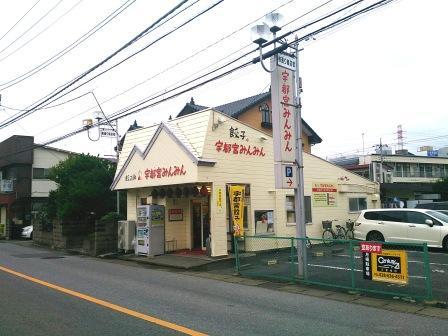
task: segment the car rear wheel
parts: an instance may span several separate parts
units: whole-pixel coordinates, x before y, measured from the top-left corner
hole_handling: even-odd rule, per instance
[[[384,241],[384,237],[380,232],[374,231],[369,233],[366,240],[371,241],[377,241],[382,242]]]
[[[443,241],[443,245],[442,245],[444,250],[447,252],[448,252],[448,236],[446,236]]]

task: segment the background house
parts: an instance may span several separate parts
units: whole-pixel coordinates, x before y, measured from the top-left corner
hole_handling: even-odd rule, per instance
[[[383,206],[387,207],[399,205],[401,200],[406,207],[415,207],[416,204],[430,202],[440,200],[441,195],[434,191],[434,182],[444,178],[448,177],[448,156],[418,156],[406,151],[397,151],[394,155],[391,150],[381,153],[370,154],[362,156],[342,157],[333,159],[330,161],[368,179],[381,184],[381,199]]]
[[[272,114],[271,91],[224,104],[213,108],[233,118],[238,120],[247,125],[264,132],[272,136]],[[319,136],[302,118],[302,132],[303,150],[307,153],[311,153],[311,146],[322,142],[322,140]],[[177,116],[178,117],[184,116],[194,112],[198,112],[207,108],[208,107],[196,104],[193,98],[191,98],[191,102],[187,103]]]
[[[73,153],[55,148],[36,145],[32,136],[27,136],[15,135],[0,143],[0,236],[5,236],[9,238],[15,238],[20,234],[21,228],[34,222],[36,215],[42,207],[48,201],[49,192],[57,187],[55,182],[48,179],[48,172],[51,167],[66,159],[69,155]]]

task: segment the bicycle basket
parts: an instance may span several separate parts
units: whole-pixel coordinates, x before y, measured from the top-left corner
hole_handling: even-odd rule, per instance
[[[323,220],[325,221],[322,221],[322,226],[324,230],[327,229],[331,229],[332,227],[332,221],[327,220]]]
[[[347,230],[353,230],[354,226],[354,222],[352,221],[348,221],[347,220],[346,225]]]

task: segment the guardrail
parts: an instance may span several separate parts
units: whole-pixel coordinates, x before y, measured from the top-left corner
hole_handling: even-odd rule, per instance
[[[432,287],[429,263],[428,248],[426,244],[389,243],[379,242],[369,242],[350,240],[328,240],[317,239],[264,236],[245,236],[235,240],[236,262],[236,269],[238,273],[246,276],[312,284],[356,291],[403,297],[410,297],[417,300],[427,300],[432,299]],[[302,278],[298,278],[298,249],[302,251],[305,261],[304,274]]]

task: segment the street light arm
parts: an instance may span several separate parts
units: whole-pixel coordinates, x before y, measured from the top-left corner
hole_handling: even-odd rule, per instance
[[[262,67],[266,72],[271,73],[275,70],[274,69],[270,70],[266,67],[263,61],[263,59],[262,48],[260,44],[259,49],[259,55],[260,53],[259,59]]]

